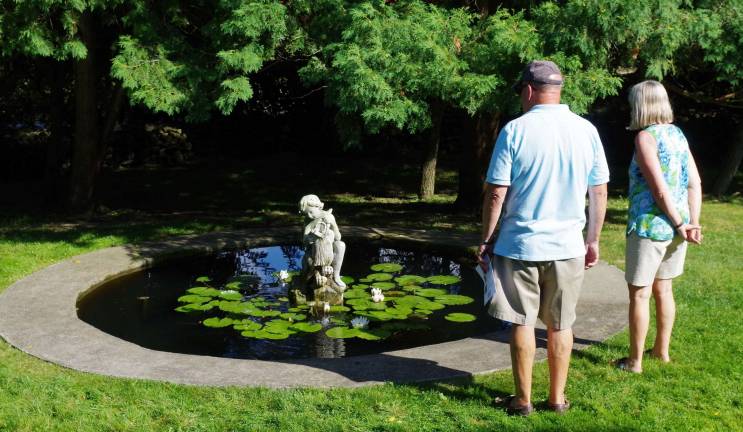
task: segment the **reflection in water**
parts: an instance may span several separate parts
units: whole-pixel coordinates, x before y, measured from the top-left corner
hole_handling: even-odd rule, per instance
[[[239,358],[270,359],[309,358],[331,358],[376,353],[463,338],[470,335],[500,329],[499,322],[487,316],[482,304],[482,287],[479,278],[473,270],[450,258],[417,251],[349,244],[343,269],[345,275],[358,279],[372,273],[370,266],[377,263],[398,263],[404,266],[401,274],[415,274],[424,276],[453,274],[462,278],[462,283],[447,287],[450,293],[459,293],[473,297],[475,301],[469,305],[449,306],[444,310],[435,312],[423,322],[432,329],[396,333],[383,341],[368,341],[357,339],[336,339],[326,336],[324,332],[293,335],[284,340],[261,340],[246,338],[230,327],[218,329],[204,327],[201,323],[207,317],[221,315],[216,310],[205,313],[189,314],[174,312],[178,299],[188,288],[204,284],[194,280],[201,276],[209,276],[209,286],[220,288],[231,281],[238,280],[251,287],[244,292],[244,299],[260,296],[269,301],[277,301],[287,295],[287,286],[278,282],[274,274],[281,270],[300,270],[303,252],[300,246],[288,245],[222,252],[210,257],[187,259],[124,277],[106,284],[81,300],[78,305],[80,318],[104,331],[148,348],[166,351]],[[451,312],[464,312],[476,315],[479,319],[470,323],[451,323],[442,317]],[[284,313],[290,305],[283,303],[280,309]]]

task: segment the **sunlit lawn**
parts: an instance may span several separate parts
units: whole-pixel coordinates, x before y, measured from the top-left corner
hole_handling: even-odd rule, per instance
[[[273,390],[249,388],[203,388],[104,377],[68,370],[36,359],[0,342],[0,430],[17,431],[159,431],[261,431],[478,430],[613,430],[743,430],[743,326],[739,317],[743,306],[743,203],[707,202],[704,207],[705,245],[690,248],[685,274],[674,284],[679,309],[669,365],[647,361],[644,375],[631,375],[611,368],[610,361],[626,354],[626,331],[574,356],[567,395],[575,407],[563,417],[541,411],[529,418],[510,418],[489,406],[492,397],[513,391],[509,370],[476,378],[471,381],[423,386],[391,384],[352,390]],[[273,212],[270,206],[232,218],[152,218],[134,215],[112,216],[93,223],[16,218],[0,221],[0,290],[38,269],[71,256],[107,246],[150,240],[180,234],[281,223],[298,223],[297,215],[287,210],[295,203],[285,200],[281,211]],[[335,205],[340,224],[369,224],[464,230],[477,230],[475,216],[450,214],[445,207],[454,197],[445,194],[432,203],[419,203],[405,196],[389,198],[338,193],[323,197]],[[622,268],[625,201],[617,197],[610,202],[609,219],[602,238],[602,258]],[[535,400],[546,399],[547,371],[544,361],[535,368]]]

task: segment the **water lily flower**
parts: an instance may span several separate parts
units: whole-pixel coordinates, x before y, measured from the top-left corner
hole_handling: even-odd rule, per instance
[[[328,302],[324,302],[323,309],[324,313],[329,313],[331,309],[331,307],[329,303]]]
[[[278,275],[279,280],[283,282],[287,281],[290,277],[289,272],[286,270],[280,270],[279,274]]]
[[[354,328],[360,328],[362,329],[367,327],[369,323],[369,321],[366,317],[357,316],[350,321],[351,326]]]
[[[376,303],[378,303],[384,301],[384,295],[382,294],[382,290],[377,288],[373,288],[371,289],[372,297],[372,301]]]

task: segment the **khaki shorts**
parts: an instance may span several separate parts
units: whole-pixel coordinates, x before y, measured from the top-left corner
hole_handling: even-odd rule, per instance
[[[495,306],[493,315],[499,319],[521,325],[534,326],[538,317],[546,326],[556,329],[570,329],[575,321],[576,317],[575,311],[584,276],[584,257],[554,261],[541,261],[537,262],[517,260],[495,255],[494,268],[508,304]]]
[[[672,279],[682,274],[687,248],[687,242],[677,235],[672,240],[658,241],[638,236],[634,230],[627,238],[625,258],[626,266],[625,279],[629,284],[640,287],[652,285],[654,279]]]

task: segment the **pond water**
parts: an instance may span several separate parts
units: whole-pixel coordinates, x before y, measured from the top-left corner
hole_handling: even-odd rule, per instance
[[[279,281],[276,274],[282,270],[299,271],[304,251],[297,245],[274,246],[223,252],[211,256],[184,259],[113,280],[83,297],[78,303],[78,316],[84,321],[110,334],[150,349],[172,352],[234,358],[270,360],[309,358],[333,358],[378,353],[454,340],[501,329],[501,323],[487,314],[482,301],[482,283],[475,271],[459,259],[406,249],[393,249],[376,245],[348,243],[342,274],[355,280],[348,287],[365,299],[371,288],[382,276],[366,277],[384,272],[371,270],[372,265],[382,263],[400,264],[401,269],[390,273],[392,277],[383,282],[385,301],[376,305],[377,312],[362,300],[346,299],[349,311],[329,313],[325,318],[315,316],[307,309],[297,309],[287,301],[288,285]],[[204,311],[182,309],[193,296],[193,287],[213,288],[223,296],[211,299],[216,306]],[[352,329],[351,322],[360,313],[370,321],[361,337],[340,338],[329,336],[328,330],[343,326],[329,333],[336,336]],[[220,328],[207,327],[203,321],[213,318],[208,323],[226,317],[241,325],[237,331],[233,325]],[[277,334],[242,330],[264,326],[270,321],[283,326]],[[415,286],[399,278],[404,275],[416,275],[421,277],[448,276],[423,282],[417,277]],[[225,305],[250,305],[249,314],[225,312]],[[316,331],[293,331],[288,320]],[[448,320],[463,317],[473,321],[457,322]],[[278,336],[278,340],[258,336]]]

